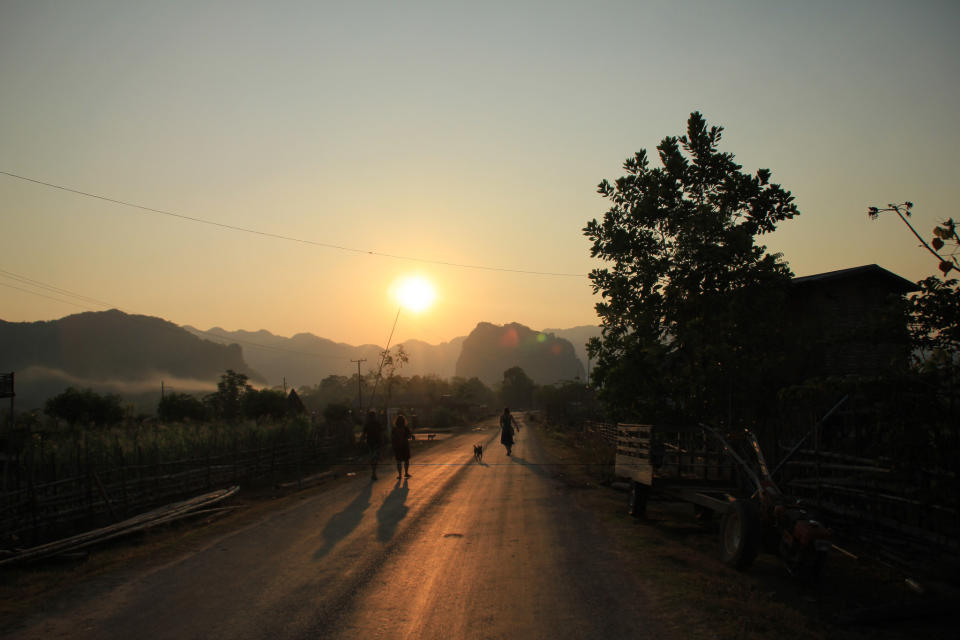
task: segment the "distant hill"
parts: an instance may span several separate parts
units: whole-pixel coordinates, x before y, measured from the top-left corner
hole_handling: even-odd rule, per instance
[[[148,389],[155,392],[156,398],[151,400],[154,409],[159,398],[160,380],[181,390],[212,389],[222,373],[228,369],[247,374],[255,382],[263,379],[245,362],[240,346],[218,344],[201,338],[164,319],[140,315],[130,315],[117,310],[101,312],[88,312],[72,315],[53,321],[12,323],[0,320],[0,371],[14,371],[16,375],[16,407],[26,410],[40,405],[45,399],[62,391],[68,386],[89,387],[101,392],[115,392],[129,397],[139,395]]]
[[[315,385],[329,375],[351,376],[357,372],[356,359],[366,359],[361,365],[361,372],[365,374],[377,368],[382,347],[370,344],[358,346],[339,343],[307,333],[301,333],[289,338],[275,335],[267,331],[226,331],[218,327],[203,332],[185,325],[186,330],[207,338],[239,343],[250,366],[264,376],[268,385],[275,386],[282,384],[285,379],[288,386],[295,387]],[[401,343],[409,357],[409,362],[400,372],[403,376],[422,375],[436,375],[442,378],[452,377],[464,338],[460,337],[435,346],[415,339]]]
[[[567,329],[544,329],[543,332],[548,334],[552,333],[559,338],[563,338],[571,342],[574,348],[576,354],[586,369],[588,362],[586,344],[590,338],[601,336],[601,327],[594,325],[585,325]]]
[[[462,351],[456,365],[456,375],[466,378],[475,377],[489,385],[502,381],[504,371],[514,366],[520,366],[528,376],[538,384],[550,384],[565,380],[584,379],[584,366],[576,356],[573,346],[569,341],[550,333],[538,332],[516,322],[502,326],[481,322],[464,341]]]
[[[286,379],[288,387],[313,386],[329,375],[353,375],[357,370],[356,360],[365,359],[360,368],[364,374],[377,368],[381,346],[371,344],[354,346],[303,333],[287,338],[264,331],[229,331],[216,327],[205,332],[189,326],[180,327],[164,319],[113,311],[74,314],[55,321],[14,323],[0,320],[0,372],[16,372],[16,406],[20,411],[38,407],[48,398],[63,391],[67,386],[90,387],[101,393],[119,393],[143,412],[155,411],[162,380],[167,390],[195,393],[213,391],[220,375],[229,368],[248,375],[253,383],[279,387]],[[410,359],[400,373],[405,376],[422,375],[478,377],[490,386],[501,381],[504,369],[519,365],[539,384],[584,377],[585,341],[598,327],[580,327],[564,330],[547,330],[542,334],[517,323],[499,327],[481,322],[468,337],[460,337],[435,346],[416,339],[402,343]]]

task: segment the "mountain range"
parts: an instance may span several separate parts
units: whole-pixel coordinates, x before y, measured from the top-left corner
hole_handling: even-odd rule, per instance
[[[0,372],[16,372],[16,405],[19,410],[33,409],[68,386],[89,387],[103,393],[118,393],[143,410],[154,409],[161,388],[194,393],[212,391],[220,375],[228,369],[245,373],[255,385],[297,387],[315,385],[329,375],[349,376],[357,372],[358,359],[361,373],[376,371],[382,347],[370,344],[357,346],[339,343],[304,332],[288,338],[265,331],[229,331],[216,327],[205,332],[189,326],[182,327],[161,318],[112,311],[80,313],[52,321],[32,322],[0,322]],[[399,375],[423,375],[477,377],[490,386],[500,381],[504,370],[519,365],[538,385],[585,377],[585,340],[600,333],[598,326],[539,332],[515,323],[501,326],[481,322],[469,335],[436,345],[413,339],[401,343],[409,358]]]

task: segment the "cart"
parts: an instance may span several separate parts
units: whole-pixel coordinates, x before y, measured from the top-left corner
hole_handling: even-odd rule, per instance
[[[773,481],[757,439],[749,430],[736,434],[724,434],[705,424],[686,427],[634,424],[618,424],[615,474],[630,480],[629,513],[636,517],[644,517],[648,499],[653,495],[670,500],[692,503],[697,518],[705,521],[720,518],[720,557],[727,565],[742,570],[751,565],[761,548],[779,554],[792,574],[802,579],[814,579],[818,574],[827,551],[831,548],[830,533],[801,503],[783,494]]]

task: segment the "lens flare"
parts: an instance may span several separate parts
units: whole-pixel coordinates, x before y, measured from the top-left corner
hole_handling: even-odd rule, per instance
[[[436,293],[432,284],[422,276],[407,276],[396,281],[393,287],[393,295],[400,305],[413,312],[421,312],[430,307],[436,297]]]

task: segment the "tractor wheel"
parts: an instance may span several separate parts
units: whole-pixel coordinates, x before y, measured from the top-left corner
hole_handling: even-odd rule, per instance
[[[729,566],[739,570],[744,570],[752,564],[758,553],[760,544],[761,530],[759,515],[756,505],[752,501],[741,499],[735,499],[729,506],[723,518],[720,530],[721,558],[723,562]]]
[[[636,481],[632,481],[629,497],[628,513],[635,518],[644,518],[649,490],[648,486]]]

